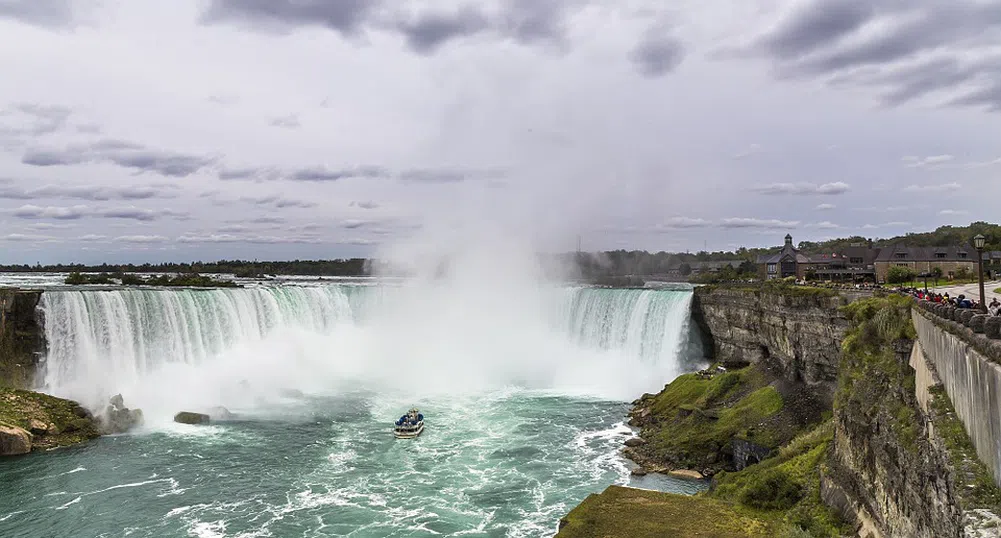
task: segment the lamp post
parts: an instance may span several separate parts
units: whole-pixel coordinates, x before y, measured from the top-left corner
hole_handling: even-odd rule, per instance
[[[985,237],[978,233],[973,239],[978,255],[978,275],[980,298],[980,303],[979,308],[982,314],[987,314],[987,309],[985,298],[983,264],[983,251],[985,243]]]

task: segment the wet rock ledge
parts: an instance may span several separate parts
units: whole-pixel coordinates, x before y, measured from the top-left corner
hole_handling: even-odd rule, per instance
[[[39,450],[45,450],[79,443],[99,437],[101,433],[98,420],[87,410],[75,402],[35,392],[15,389],[0,389],[0,456],[20,455]]]

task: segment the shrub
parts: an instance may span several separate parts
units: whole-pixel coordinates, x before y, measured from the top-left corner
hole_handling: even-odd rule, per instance
[[[773,469],[752,480],[743,490],[739,498],[740,503],[753,508],[768,510],[786,510],[797,504],[803,497],[803,486],[790,478],[783,470]]]
[[[891,284],[898,284],[911,281],[916,277],[916,273],[913,269],[906,267],[894,266],[889,268],[887,275],[887,282]]]

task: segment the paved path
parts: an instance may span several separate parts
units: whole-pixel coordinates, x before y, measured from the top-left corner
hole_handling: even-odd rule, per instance
[[[943,286],[929,289],[939,293],[949,293],[950,297],[955,297],[962,293],[968,298],[975,300],[979,300],[979,287],[978,283],[973,283],[954,286]],[[994,297],[1001,301],[1001,295],[993,291],[1001,286],[1001,281],[994,281],[985,281],[984,285],[986,302],[989,304]]]

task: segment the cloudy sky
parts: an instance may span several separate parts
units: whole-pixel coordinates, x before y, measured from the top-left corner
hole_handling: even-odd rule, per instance
[[[1001,2],[980,0],[750,0],[739,2],[626,0],[0,0],[0,262],[143,261],[233,258],[324,258],[366,255],[425,230],[488,228],[534,239],[542,248],[572,250],[580,234],[585,249],[711,250],[779,244],[787,231],[800,240],[859,234],[876,237],[1000,217],[1001,193]]]

